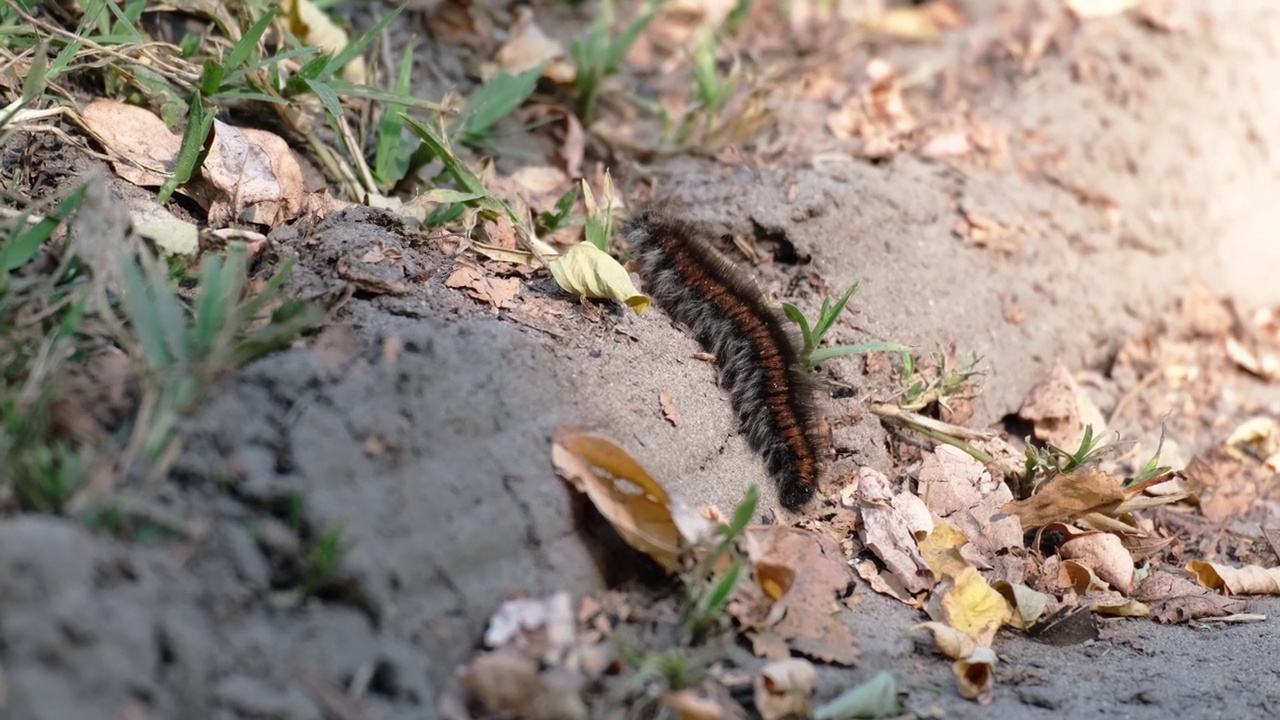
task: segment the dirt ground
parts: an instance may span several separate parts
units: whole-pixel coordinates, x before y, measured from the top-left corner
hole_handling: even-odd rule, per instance
[[[0,522],[0,703],[14,719],[141,718],[432,718],[454,669],[474,654],[491,615],[505,597],[597,590],[631,573],[548,460],[552,433],[562,423],[587,425],[613,436],[689,501],[731,509],[751,482],[775,505],[760,461],[736,432],[736,419],[694,340],[658,311],[641,315],[568,299],[544,273],[522,283],[519,299],[551,314],[491,309],[443,283],[454,265],[452,241],[411,228],[384,211],[355,209],[271,232],[270,256],[301,258],[289,290],[316,299],[342,295],[335,266],[359,262],[373,246],[401,251],[418,282],[405,297],[356,293],[320,335],[235,372],[182,427],[183,453],[152,501],[192,531],[149,543],[118,541],[66,519],[29,515]],[[749,158],[632,158],[612,168],[628,195],[649,184],[691,217],[771,249],[778,260],[758,268],[770,292],[809,311],[856,280],[862,284],[833,341],[883,339],[980,355],[987,373],[971,425],[997,427],[1055,363],[1099,377],[1092,391],[1106,414],[1140,381],[1104,373],[1127,340],[1185,325],[1178,301],[1195,286],[1250,307],[1280,305],[1276,228],[1280,145],[1280,7],[1246,0],[1169,3],[1172,32],[1129,15],[1059,25],[1029,72],[992,38],[1009,36],[1008,17],[1057,18],[1058,2],[962,2],[971,22],[935,46],[862,45],[831,59],[826,71],[856,79],[874,54],[900,67],[938,67],[973,115],[995,125],[1014,149],[1010,161],[994,167],[962,166],[905,152],[876,162],[852,154],[853,143],[826,132],[828,106],[802,94],[784,116],[769,151]],[[911,713],[933,718],[1250,718],[1280,713],[1278,600],[1250,601],[1266,623],[1166,626],[1144,619],[1105,619],[1098,640],[1061,647],[1002,632],[994,645],[1002,660],[992,704],[978,705],[956,696],[949,663],[904,633],[924,615],[859,583],[857,610],[842,611],[862,651],[855,669],[822,668],[818,700],[886,669],[900,677]],[[828,362],[822,372],[857,389],[852,395],[822,399],[845,473],[864,465],[888,470],[891,439],[866,404],[883,387],[862,358]],[[285,517],[298,511],[310,536],[340,526],[349,549],[340,586],[302,602],[279,589],[297,576],[303,537]],[[1280,417],[1277,388],[1241,374],[1224,393],[1224,405]],[[1172,437],[1187,457],[1214,440],[1214,418],[1172,417]],[[1007,243],[976,244],[956,231],[965,215],[1013,228]],[[1123,435],[1151,445],[1160,416],[1130,412],[1112,423]],[[675,427],[659,408],[659,392],[671,396],[683,420]],[[1056,158],[1027,170],[1016,161],[1039,153]]]

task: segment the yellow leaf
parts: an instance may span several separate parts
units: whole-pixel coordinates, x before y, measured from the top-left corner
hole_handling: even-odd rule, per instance
[[[616,300],[624,303],[638,313],[646,312],[651,304],[651,299],[637,290],[625,268],[614,258],[589,243],[583,242],[572,247],[561,256],[549,262],[549,268],[561,288],[577,296]]]
[[[969,565],[960,555],[959,549],[970,541],[965,535],[946,522],[938,522],[931,533],[923,540],[919,542],[919,549],[925,562],[938,578],[953,577]]]
[[[925,622],[909,628],[911,632],[922,629],[929,630],[933,636],[936,648],[949,658],[958,659],[970,656],[978,647],[972,638],[967,634],[942,622]]]
[[[943,618],[948,624],[972,637],[979,646],[989,646],[996,632],[1010,617],[1010,609],[1008,603],[1000,593],[993,589],[976,569],[967,567],[956,575],[952,585],[945,590],[941,602]]]

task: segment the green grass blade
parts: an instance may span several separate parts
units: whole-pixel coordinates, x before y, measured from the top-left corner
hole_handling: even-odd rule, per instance
[[[533,92],[545,64],[540,65],[517,75],[501,72],[486,83],[472,96],[457,118],[448,127],[449,136],[467,144],[479,144],[494,124],[521,106]]]
[[[817,325],[814,329],[814,342],[815,346],[821,343],[822,339],[838,317],[843,311],[849,301],[859,288],[859,283],[855,281],[837,303],[832,307],[828,308],[825,300],[823,311],[820,315]]]
[[[20,217],[14,227],[13,234],[0,250],[0,272],[8,273],[30,262],[43,244],[66,218],[79,207],[85,196],[88,185],[82,185],[62,199],[52,212],[37,223],[26,228],[25,216]]]
[[[262,38],[270,24],[276,17],[278,8],[272,7],[247,30],[233,47],[225,62],[225,68],[235,70],[246,64],[254,54]]]
[[[402,4],[394,10],[386,15],[364,33],[350,43],[340,52],[329,59],[320,76],[326,79],[336,74],[356,57],[362,54],[367,46],[381,33],[383,29],[407,7],[407,2]]]
[[[166,181],[157,194],[156,202],[162,204],[166,202],[177,188],[188,181],[198,170],[206,155],[205,144],[213,125],[215,112],[205,113],[202,94],[196,90],[191,100],[187,124],[183,134],[173,176]]]
[[[398,102],[386,104],[379,122],[378,139],[373,174],[384,186],[392,186],[404,178],[408,171],[413,147],[403,136],[404,122],[400,115],[407,111],[407,105]],[[411,90],[410,86],[413,63],[414,44],[410,43],[405,48],[394,91],[397,96],[408,97]]]
[[[911,347],[898,343],[883,341],[873,341],[859,344],[820,348],[813,351],[810,356],[810,365],[817,365],[824,361],[843,356],[857,354],[863,354],[873,352],[900,352],[909,351]]]

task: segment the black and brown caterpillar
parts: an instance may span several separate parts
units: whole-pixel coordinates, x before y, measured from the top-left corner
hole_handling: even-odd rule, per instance
[[[753,279],[712,245],[695,226],[653,208],[639,210],[624,224],[624,233],[652,299],[673,319],[689,327],[700,344],[716,357],[721,385],[728,394],[749,445],[763,457],[785,507],[796,510],[810,500],[818,487],[821,444],[813,398],[813,383],[802,368],[796,333],[780,311],[770,306]]]

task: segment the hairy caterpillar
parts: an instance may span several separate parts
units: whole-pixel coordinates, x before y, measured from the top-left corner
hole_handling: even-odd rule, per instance
[[[800,366],[800,356],[793,329],[780,311],[769,306],[753,279],[719,251],[692,225],[652,207],[637,212],[624,224],[624,232],[651,297],[671,318],[688,326],[700,344],[716,357],[721,385],[728,394],[749,445],[764,458],[767,469],[777,483],[782,504],[792,510],[803,506],[815,493],[819,479],[820,442],[813,400],[813,383]]]

